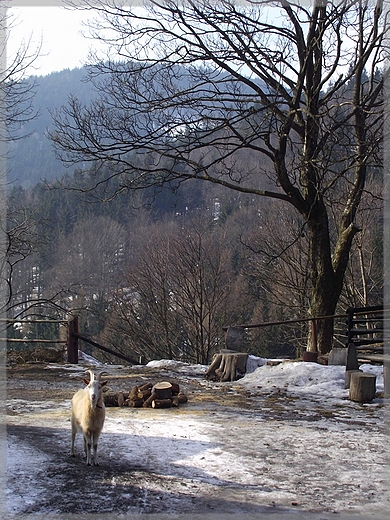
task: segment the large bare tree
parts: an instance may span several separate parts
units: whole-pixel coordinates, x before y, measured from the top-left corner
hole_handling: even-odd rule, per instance
[[[206,1],[150,0],[141,7],[127,7],[126,2],[92,0],[83,6],[100,15],[92,29],[92,37],[110,43],[115,52],[112,59],[100,59],[90,73],[100,96],[89,106],[83,106],[76,98],[54,116],[55,130],[50,135],[63,161],[110,164],[110,173],[105,182],[105,194],[110,197],[110,179],[120,176],[120,189],[134,190],[196,178],[241,192],[281,200],[293,207],[303,220],[308,243],[310,290],[308,316],[333,315],[340,296],[353,240],[359,229],[355,222],[367,179],[375,167],[381,167],[382,82],[387,73],[384,61],[387,50],[384,44],[388,29],[388,19],[382,1],[356,0],[334,1],[316,0],[310,5],[285,0],[236,2],[229,0]],[[332,348],[333,320],[321,320],[317,334],[319,351],[324,354]],[[309,336],[309,349],[315,348]]]

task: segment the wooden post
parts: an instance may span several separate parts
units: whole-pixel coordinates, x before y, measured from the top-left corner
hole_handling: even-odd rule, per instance
[[[359,368],[356,350],[355,344],[351,341],[349,344],[348,342],[347,353],[346,369],[347,371],[354,370],[358,370]]]
[[[385,356],[383,367],[384,387],[384,397],[386,398],[390,398],[390,362]]]
[[[316,320],[312,319],[314,320],[311,320],[311,326],[312,338],[313,352],[318,352],[317,332],[317,327]]]
[[[376,376],[373,374],[369,374],[357,371],[351,374],[350,385],[350,389],[349,396],[350,400],[361,403],[371,402],[375,398],[376,390]]]
[[[68,363],[78,364],[78,359],[79,341],[77,336],[79,332],[78,323],[78,318],[79,317],[75,316],[70,320],[68,322],[67,349],[67,359]]]
[[[225,345],[227,349],[238,352],[242,351],[244,345],[244,341],[245,329],[242,327],[238,327],[230,326],[227,330],[225,340]]]
[[[347,389],[351,388],[350,387],[351,378],[352,374],[358,372],[358,373],[362,373],[363,371],[359,369],[353,369],[351,370],[346,370],[345,373],[345,384],[344,388]]]
[[[353,324],[354,308],[351,308],[351,307],[347,309],[347,336],[348,334],[347,340],[347,344],[352,343],[353,341],[353,332],[352,334]]]

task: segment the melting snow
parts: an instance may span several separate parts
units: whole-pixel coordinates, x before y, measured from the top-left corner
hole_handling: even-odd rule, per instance
[[[214,503],[217,512],[236,515],[247,513],[258,514],[271,511],[286,514],[294,513],[294,518],[305,518],[306,513],[319,514],[318,518],[341,518],[333,513],[361,515],[365,518],[387,518],[390,504],[390,494],[387,484],[384,421],[384,399],[379,398],[363,406],[348,400],[348,390],[344,389],[344,367],[298,362],[284,362],[274,366],[266,365],[267,360],[250,356],[246,376],[235,383],[205,383],[221,390],[221,409],[203,410],[189,403],[178,409],[162,410],[117,408],[107,409],[107,417],[100,443],[101,467],[91,471],[101,471],[100,483],[106,490],[100,497],[102,511],[114,512],[118,504],[134,503],[134,485],[139,495],[137,506],[128,506],[128,513],[141,514],[152,512],[185,514],[212,512]],[[13,399],[8,404],[14,413],[8,418],[11,425],[27,427],[51,427],[55,442],[61,447],[56,453],[41,452],[19,442],[17,436],[11,436],[8,445],[8,513],[18,515],[30,511],[43,515],[61,512],[61,501],[55,502],[52,493],[67,494],[61,474],[61,465],[67,464],[68,438],[64,438],[63,430],[70,431],[69,418],[64,402],[28,403],[28,399]],[[201,378],[207,367],[167,360],[151,361],[146,367],[167,369]],[[59,460],[57,472],[58,489],[49,484],[51,496],[45,501],[45,465],[53,463],[53,457]],[[223,406],[224,391],[247,395],[249,406],[244,409]],[[363,364],[361,370],[377,375],[377,392],[383,391],[383,368]],[[63,366],[64,370],[82,371],[88,366],[102,366],[96,361],[85,358],[78,367]],[[121,493],[121,502],[114,501],[115,493]],[[167,492],[168,500],[157,500]],[[81,453],[81,439],[78,448]]]

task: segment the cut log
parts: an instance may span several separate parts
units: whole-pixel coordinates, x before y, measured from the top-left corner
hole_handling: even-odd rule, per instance
[[[349,389],[350,387],[350,383],[352,374],[358,372],[362,373],[363,371],[359,369],[355,369],[357,370],[346,370],[345,375],[345,383],[344,387],[345,389]]]
[[[105,406],[110,407],[120,407],[124,406],[125,401],[125,397],[123,393],[124,392],[114,392],[110,391],[103,394],[103,398]]]
[[[246,366],[248,355],[247,353],[233,352],[226,351],[215,355],[209,368],[205,374],[206,379],[223,382],[230,381],[234,381],[244,376],[246,370]]]
[[[170,382],[164,381],[158,383],[154,385],[153,390],[157,395],[157,398],[160,400],[171,399],[172,395],[172,385]]]
[[[179,394],[172,397],[172,407],[177,407],[181,404],[184,404],[188,402],[188,400],[187,396],[183,393],[179,393]]]
[[[172,388],[172,395],[178,395],[180,392],[180,388],[179,384],[175,383],[176,382],[171,382]]]
[[[143,398],[143,395],[138,386],[134,386],[131,390],[128,396],[128,400],[132,400],[141,399]]]
[[[177,397],[179,404],[184,404],[188,402],[188,398],[187,397],[184,393],[180,392],[177,396]]]
[[[144,401],[142,406],[145,408],[150,407],[152,406],[152,402],[156,399],[157,399],[157,395],[154,391],[149,398],[148,398]]]
[[[172,399],[157,399],[152,401],[152,408],[160,409],[165,408],[170,408],[172,405]]]
[[[376,390],[376,376],[372,374],[369,374],[361,372],[356,372],[351,374],[350,389],[349,396],[350,400],[361,403],[371,402],[375,398]]]
[[[142,391],[142,397],[144,401],[148,399],[152,394],[152,388],[149,389],[143,390]]]
[[[128,406],[132,407],[137,408],[143,407],[144,401],[142,398],[137,398],[135,399],[129,399],[127,400]]]
[[[152,387],[153,387],[153,383],[149,382],[139,386],[139,390],[142,392],[149,390],[151,391]]]

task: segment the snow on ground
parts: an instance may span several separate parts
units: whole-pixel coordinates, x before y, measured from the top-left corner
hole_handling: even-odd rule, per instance
[[[209,387],[220,391],[220,400],[213,405],[191,402],[177,409],[161,410],[118,408],[107,409],[107,417],[100,443],[100,468],[86,468],[81,458],[71,462],[73,469],[83,473],[86,485],[93,486],[88,476],[93,474],[105,491],[99,497],[99,513],[182,515],[219,513],[223,515],[269,514],[304,518],[307,513],[312,518],[346,518],[353,514],[363,518],[387,518],[390,510],[390,495],[386,470],[386,441],[384,427],[384,399],[379,397],[369,404],[362,405],[348,401],[348,390],[344,389],[344,367],[298,362],[284,362],[274,366],[267,365],[266,360],[250,356],[247,375],[235,383],[211,383],[202,378],[207,367],[165,360],[150,362],[146,368],[171,370],[177,376],[195,377],[205,393]],[[17,435],[10,435],[8,446],[8,508],[10,514],[95,513],[76,493],[68,491],[62,475],[70,463],[63,458],[68,448],[69,417],[66,402],[30,403],[20,397],[7,404],[12,413],[7,422],[16,428],[23,426],[34,432],[36,427],[50,427],[51,445],[41,451],[20,442]],[[383,391],[383,368],[364,365],[362,369],[377,375],[377,392]],[[239,398],[240,406],[223,405],[227,395]],[[83,371],[88,364],[99,365],[87,359],[76,370]],[[78,437],[78,449],[81,455],[82,439]],[[45,481],[45,474],[50,474],[51,483]],[[247,406],[241,404],[244,395]]]
[[[267,365],[265,360],[258,358],[262,364],[254,370],[248,370],[244,378],[240,380],[240,384],[250,389],[266,392],[273,391],[276,387],[285,390],[288,394],[295,395],[312,397],[316,396],[320,399],[326,399],[327,397],[344,398],[348,395],[348,390],[344,389],[345,375],[345,366],[337,365],[330,366],[313,363],[302,363],[285,361],[275,366]],[[364,372],[371,373],[377,376],[376,382],[377,392],[383,392],[383,367],[366,364],[359,368]],[[251,356],[250,365],[255,365],[256,361],[255,357]]]

